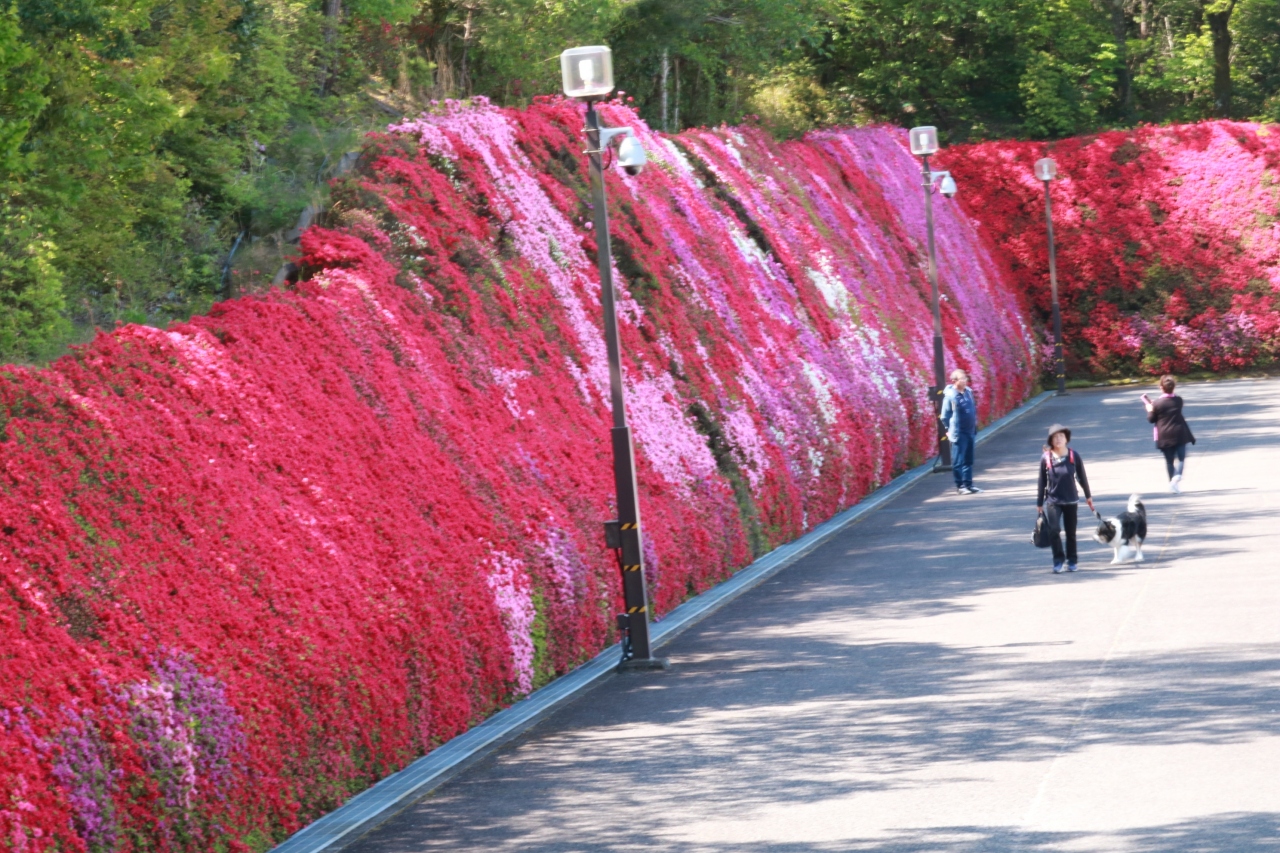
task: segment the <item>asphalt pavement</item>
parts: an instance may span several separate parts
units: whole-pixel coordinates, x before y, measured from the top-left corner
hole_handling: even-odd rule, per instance
[[[1180,388],[1198,444],[1188,453],[1184,495],[1171,495],[1137,395],[1147,388],[1093,389],[1050,400],[979,448],[975,480],[983,494],[957,497],[947,474],[929,476],[786,570],[684,633],[661,650],[673,663],[668,672],[615,675],[347,849],[355,853],[417,853],[421,851],[903,851],[1280,852],[1280,425],[1280,379],[1192,384]],[[1089,540],[1090,524],[1081,522],[1081,572],[1053,576],[1049,552],[1031,547],[1037,465],[1048,424],[1067,423],[1103,514],[1121,510],[1130,493],[1143,494],[1150,525],[1144,565],[1109,566],[1111,551]]]

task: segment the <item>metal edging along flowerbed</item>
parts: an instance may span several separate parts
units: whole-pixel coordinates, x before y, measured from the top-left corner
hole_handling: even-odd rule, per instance
[[[583,665],[542,688],[361,793],[336,810],[310,824],[273,849],[272,853],[336,853],[433,791],[443,783],[524,731],[613,672],[619,659],[619,648],[614,644]],[[652,628],[653,646],[660,647],[719,608],[783,570],[851,524],[898,496],[932,471],[933,460],[895,477],[890,483],[793,542],[780,546],[717,586],[675,608]],[[1054,395],[1047,390],[980,431],[976,442],[980,444]]]

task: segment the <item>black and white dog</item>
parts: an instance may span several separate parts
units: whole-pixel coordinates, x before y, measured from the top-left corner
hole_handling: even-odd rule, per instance
[[[1098,542],[1114,548],[1114,557],[1111,563],[1116,564],[1132,561],[1136,563],[1143,562],[1142,545],[1147,533],[1147,526],[1145,510],[1139,494],[1130,495],[1126,511],[1114,517],[1100,520],[1093,538]]]

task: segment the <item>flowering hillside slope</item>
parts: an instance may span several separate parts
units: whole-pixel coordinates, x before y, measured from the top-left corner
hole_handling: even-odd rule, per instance
[[[1064,140],[1052,144],[1006,141],[948,149],[938,159],[961,181],[960,203],[1010,259],[1016,281],[1032,300],[1042,319],[1049,317],[1050,297],[1043,186],[1032,174],[1032,164],[1046,153],[1056,161],[1060,177],[1052,186],[1064,331],[1071,371],[1168,373],[1197,369],[1222,370],[1272,364],[1280,353],[1280,127],[1220,121],[1172,127],[1148,127]]]
[[[0,850],[259,850],[606,646],[621,594],[600,524],[612,515],[607,381],[577,107],[549,101],[522,112],[454,105],[370,139],[357,171],[338,188],[329,226],[303,235],[302,280],[295,287],[219,305],[209,315],[167,330],[126,326],[42,370],[0,370],[0,575]],[[842,509],[931,452],[930,319],[921,259],[923,223],[917,168],[897,132],[863,129],[777,146],[755,130],[695,131],[667,140],[641,129],[653,166],[637,179],[610,171],[629,411],[635,428],[649,585],[658,615]],[[948,359],[973,371],[984,420],[1008,410],[1030,392],[1037,346],[1001,270],[951,205],[938,204]],[[637,119],[617,103],[604,109],[615,125]]]

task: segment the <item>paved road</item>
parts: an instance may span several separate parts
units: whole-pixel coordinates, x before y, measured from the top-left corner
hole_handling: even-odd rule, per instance
[[[1186,495],[1170,496],[1135,390],[1094,390],[1053,399],[978,450],[980,496],[954,497],[944,476],[933,476],[664,648],[675,666],[668,673],[616,676],[355,845],[357,853],[436,851],[1020,851],[1222,851],[1280,851],[1280,524],[1280,380],[1193,384],[1182,389],[1199,442],[1187,460]],[[1045,426],[1058,419],[1071,426],[1102,510],[1117,510],[1134,490],[1145,495],[1150,518],[1149,561],[1140,568],[1107,566],[1111,552],[1083,541],[1080,573],[1052,576],[1048,553],[1029,546],[1036,464]]]

